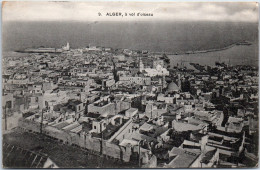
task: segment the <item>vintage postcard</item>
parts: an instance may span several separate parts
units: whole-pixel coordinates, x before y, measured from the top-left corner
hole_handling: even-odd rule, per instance
[[[92,2],[52,1],[4,1],[2,7],[2,168],[9,168],[254,168],[259,166],[259,125],[258,88],[259,77],[258,20],[259,8],[257,2]]]

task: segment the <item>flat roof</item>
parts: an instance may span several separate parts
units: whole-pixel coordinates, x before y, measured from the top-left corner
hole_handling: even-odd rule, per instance
[[[187,151],[181,148],[177,148],[175,147],[170,151],[169,155],[174,157],[172,161],[168,164],[168,167],[175,168],[189,168],[194,161],[198,158],[200,154],[195,153]]]

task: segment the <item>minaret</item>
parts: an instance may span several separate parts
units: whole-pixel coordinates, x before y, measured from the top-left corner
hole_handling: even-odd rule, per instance
[[[68,41],[67,43],[66,48],[68,50],[70,50],[70,46]]]
[[[178,85],[181,90],[181,83],[180,74],[178,74]]]
[[[141,59],[139,59],[139,70],[141,73],[144,69],[144,64],[143,64]]]

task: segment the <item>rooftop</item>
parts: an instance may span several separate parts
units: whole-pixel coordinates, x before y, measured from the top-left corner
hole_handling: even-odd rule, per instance
[[[203,163],[208,164],[213,157],[217,151],[217,149],[213,149],[215,150],[208,151],[204,156],[201,161]]]
[[[77,105],[81,104],[82,102],[78,100],[69,100],[68,103],[70,105],[76,106]]]
[[[181,148],[177,148],[175,147],[169,152],[169,156],[174,158],[172,160],[167,167],[172,168],[189,168],[192,164],[199,156],[199,154],[195,153],[189,152]]]

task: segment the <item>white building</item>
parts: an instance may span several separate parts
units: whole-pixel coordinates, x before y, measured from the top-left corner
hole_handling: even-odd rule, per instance
[[[155,69],[149,68],[144,69],[145,73],[146,71],[145,75],[150,77],[159,76],[167,76],[169,75],[169,71],[165,68],[164,68],[159,64],[158,64]]]
[[[66,46],[62,46],[62,49],[65,51],[69,51],[70,50],[70,46],[68,42],[67,42]]]

